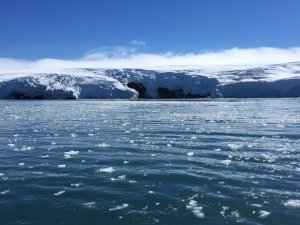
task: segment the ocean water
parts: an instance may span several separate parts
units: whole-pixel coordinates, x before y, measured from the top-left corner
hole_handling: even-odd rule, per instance
[[[179,225],[210,224],[280,224],[285,225],[300,224],[300,99],[233,99],[231,100],[185,101],[0,101],[0,224],[37,224],[49,225],[62,224],[103,225],[126,224],[131,225],[150,224]]]

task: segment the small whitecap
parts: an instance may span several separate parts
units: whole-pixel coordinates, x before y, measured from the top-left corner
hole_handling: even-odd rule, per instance
[[[41,155],[40,158],[49,158],[49,155]]]
[[[123,161],[123,164],[128,164],[130,162],[128,161]]]
[[[16,147],[14,146],[16,145],[11,143],[7,145],[8,147],[12,148]]]
[[[59,168],[66,168],[66,165],[65,164],[61,164],[61,165],[56,166]]]
[[[112,173],[116,170],[112,167],[105,167],[107,168],[102,168],[98,170],[99,172]]]
[[[17,164],[20,166],[24,166],[26,164],[22,163]]]

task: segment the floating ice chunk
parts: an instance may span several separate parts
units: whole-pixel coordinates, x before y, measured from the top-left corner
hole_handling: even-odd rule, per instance
[[[270,214],[271,213],[263,210],[260,210],[259,213],[259,218],[265,218],[269,216]]]
[[[111,146],[109,144],[103,143],[101,144],[97,144],[97,147],[100,148],[108,148]]]
[[[21,151],[30,151],[34,149],[33,147],[28,147],[24,146],[20,149],[18,150]]]
[[[138,182],[134,180],[129,180],[129,183],[134,184]]]
[[[5,195],[10,192],[8,191],[10,190],[5,190],[1,192],[0,193],[1,195]]]
[[[126,179],[126,176],[124,175],[120,175],[122,176],[118,176],[117,178],[110,178],[112,182],[118,181],[122,181]]]
[[[110,208],[109,211],[111,211],[120,210],[128,207],[130,205],[126,203],[124,203],[120,206],[118,206],[114,208]]]
[[[225,218],[226,218],[225,214],[227,209],[228,209],[230,208],[226,206],[222,206],[222,211],[219,213]]]
[[[242,146],[242,145],[237,144],[233,143],[229,143],[231,144],[228,144],[228,147],[232,150],[237,150],[243,147]]]
[[[78,151],[70,150],[72,151],[64,152],[64,158],[67,159],[71,158],[71,156],[78,155],[79,153],[79,151]]]
[[[54,192],[54,196],[58,196],[64,194],[65,192],[65,190],[60,190],[62,191],[59,191],[55,193]]]
[[[112,167],[105,167],[107,168],[103,168],[99,169],[99,172],[111,173],[115,171],[116,170]]]
[[[236,210],[234,211],[232,211],[231,214],[232,217],[239,218],[240,217],[240,213]]]
[[[58,168],[65,168],[67,166],[64,164],[60,164],[62,165],[58,165]]]
[[[70,136],[74,138],[78,135],[74,133],[71,133]]]
[[[201,207],[197,205],[197,201],[196,201],[192,199],[191,199],[186,207],[187,209],[191,210],[196,217],[200,218],[204,218],[204,216],[203,207]]]
[[[287,200],[287,201],[283,203],[285,207],[294,208],[300,208],[300,200],[294,200],[290,199],[292,200]]]
[[[225,159],[227,160],[222,160],[221,163],[226,165],[227,167],[230,163],[231,164],[232,161],[229,159]]]
[[[96,204],[96,202],[88,202],[81,205],[85,206],[84,207],[90,208],[94,208]]]
[[[192,157],[194,154],[194,152],[188,152],[187,155],[188,157]]]
[[[75,184],[71,183],[71,187],[72,186],[78,187],[82,185],[82,183],[73,183]]]

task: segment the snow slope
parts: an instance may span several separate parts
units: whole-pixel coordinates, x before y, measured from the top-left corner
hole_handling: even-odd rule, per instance
[[[257,67],[245,66],[242,68],[230,67],[232,68],[219,68],[221,67],[183,69],[177,68],[165,70],[163,69],[153,70],[131,69],[99,69],[95,68],[73,69],[66,69],[58,73],[0,73],[0,99],[83,99],[90,98],[107,99],[112,98],[125,99],[148,98],[193,98],[214,97],[237,98],[244,98],[251,97],[255,98],[270,97],[300,97],[300,63],[295,62]]]

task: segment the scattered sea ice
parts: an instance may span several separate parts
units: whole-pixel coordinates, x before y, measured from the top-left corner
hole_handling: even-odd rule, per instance
[[[295,200],[289,199],[291,200],[287,200],[287,201],[283,203],[285,207],[294,208],[300,208],[300,200]]]
[[[109,211],[111,211],[120,210],[128,207],[130,205],[126,203],[124,203],[120,206],[118,206],[114,208],[110,208]]]
[[[64,158],[67,159],[71,158],[71,156],[78,155],[79,153],[79,151],[78,151],[70,150],[72,151],[64,152]]]
[[[81,205],[85,206],[84,207],[90,208],[94,208],[96,204],[96,202],[88,202]]]
[[[78,187],[82,185],[82,183],[73,183],[75,184],[71,183],[71,187],[72,186]]]
[[[259,218],[265,218],[269,216],[270,214],[271,213],[263,210],[260,210],[259,213]]]
[[[229,159],[225,159],[227,160],[222,160],[221,163],[226,165],[227,167],[230,163],[231,164],[232,161]]]
[[[99,172],[111,173],[115,171],[116,170],[112,167],[105,167],[107,168],[103,168],[99,169]]]
[[[194,152],[188,152],[187,155],[188,157],[192,157],[194,154]]]
[[[10,192],[8,191],[10,190],[5,190],[1,192],[0,193],[1,195],[5,195]]]
[[[244,146],[237,144],[233,143],[229,143],[231,144],[228,144],[228,147],[232,150],[237,150],[243,147]]]
[[[106,148],[110,147],[110,145],[105,143],[101,143],[103,144],[97,144],[97,147],[100,148]]]
[[[126,178],[126,176],[124,175],[120,175],[122,176],[118,176],[117,178],[110,178],[112,182],[125,180]]]
[[[62,191],[59,191],[55,193],[54,192],[54,196],[58,196],[64,194],[65,192],[65,190],[60,190]]]
[[[197,201],[196,201],[192,199],[191,199],[186,207],[187,209],[191,210],[196,217],[200,218],[204,218],[203,208],[197,205]]]

